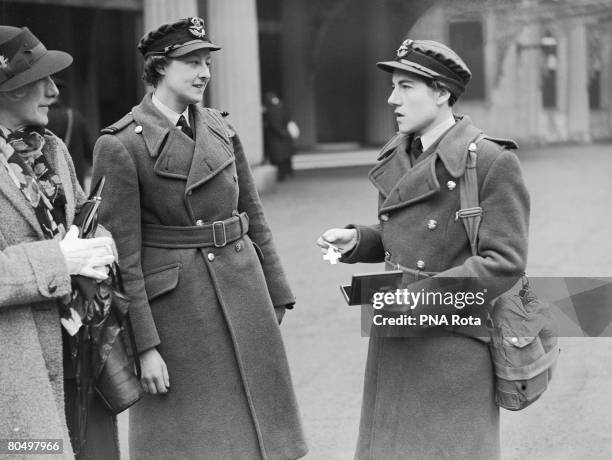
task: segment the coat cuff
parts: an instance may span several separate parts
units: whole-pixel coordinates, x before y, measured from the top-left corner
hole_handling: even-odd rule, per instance
[[[340,262],[352,264],[360,262],[371,263],[384,262],[384,250],[381,239],[380,232],[376,227],[361,225],[348,224],[345,228],[350,229],[355,229],[357,232],[357,239],[355,247],[350,251],[342,255]]]
[[[54,240],[47,240],[43,241],[33,242],[23,245],[36,279],[38,290],[43,297],[54,298],[58,298],[71,293],[71,280],[65,260],[58,241]]]

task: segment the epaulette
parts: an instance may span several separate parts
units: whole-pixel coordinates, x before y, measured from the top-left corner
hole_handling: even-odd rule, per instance
[[[101,130],[101,134],[115,134],[122,130],[129,125],[133,121],[133,117],[132,112],[130,112],[113,124]]]
[[[495,138],[485,135],[484,138],[485,139],[489,140],[499,145],[508,149],[517,150],[519,147],[517,143],[513,140],[509,139]]]
[[[229,139],[235,136],[236,134],[233,128],[230,123],[225,118],[229,116],[229,112],[225,111],[221,111],[216,109],[211,108],[207,108],[216,120],[222,125],[225,132]]]

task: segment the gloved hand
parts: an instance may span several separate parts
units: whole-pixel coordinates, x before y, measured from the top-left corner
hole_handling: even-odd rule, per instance
[[[86,239],[78,238],[78,228],[75,226],[71,226],[65,237],[59,244],[67,265],[69,274],[74,275],[81,275],[98,280],[105,280],[108,276],[105,266],[111,264],[116,260],[112,250],[114,243],[111,237],[102,237]]]

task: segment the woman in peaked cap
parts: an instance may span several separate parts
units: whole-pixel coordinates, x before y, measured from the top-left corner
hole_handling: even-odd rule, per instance
[[[131,317],[143,372],[142,384],[149,394],[130,410],[130,455],[132,459],[296,459],[307,453],[279,326],[286,309],[293,307],[294,299],[275,248],[240,140],[219,111],[202,107],[202,100],[210,75],[211,52],[221,49],[207,37],[202,19],[190,18],[164,25],[144,36],[138,47],[144,57],[144,80],[154,87],[128,115],[103,131],[94,148],[94,179],[106,175],[106,193],[100,209],[102,222],[115,234],[127,293],[131,300]]]
[[[64,143],[43,127],[48,123],[48,108],[59,92],[49,76],[71,65],[72,57],[65,52],[49,50],[26,28],[0,26],[0,215],[0,371],[0,437],[4,441],[14,439],[44,439],[58,441],[56,450],[48,451],[58,458],[74,458],[66,423],[64,393],[64,378],[60,305],[71,293],[71,275],[79,274],[97,279],[107,278],[104,266],[114,261],[111,237],[79,239],[76,227],[71,227],[75,214],[85,198],[76,178],[72,162]],[[107,431],[95,422],[90,423],[93,430],[102,429],[95,435],[104,447],[102,459],[118,458],[113,418],[102,414]],[[4,444],[0,449],[0,457],[21,458],[20,454]],[[66,384],[66,402],[69,407],[75,396],[74,387]]]
[[[391,74],[392,89],[388,101],[396,117],[398,132],[382,149],[369,178],[379,192],[378,221],[373,225],[349,225],[343,229],[329,229],[319,238],[318,245],[325,251],[331,243],[341,250],[343,263],[385,263],[388,270],[401,270],[403,274],[399,289],[426,295],[437,292],[442,280],[461,281],[461,292],[447,290],[448,294],[483,295],[489,301],[508,290],[520,277],[526,266],[529,213],[529,196],[514,149],[518,148],[513,141],[489,138],[465,116],[453,115],[453,107],[471,78],[469,68],[453,50],[435,41],[406,39],[398,48],[395,59],[377,63],[378,67]],[[448,328],[421,326],[415,321],[415,327],[372,327],[366,366],[361,418],[355,460],[454,459],[495,459],[500,457],[499,409],[495,400],[494,372],[488,347],[465,327]],[[451,319],[455,313],[478,316],[479,311],[457,301],[453,304],[390,305],[393,314],[404,314],[420,320],[420,316]],[[480,207],[469,207],[460,212],[463,175],[468,168],[476,171]],[[482,212],[475,254],[461,218]],[[478,163],[467,165],[476,153]]]

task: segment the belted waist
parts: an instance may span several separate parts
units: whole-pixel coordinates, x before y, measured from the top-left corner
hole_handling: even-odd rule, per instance
[[[200,225],[190,226],[167,226],[155,224],[143,224],[142,229],[142,245],[149,247],[179,249],[209,247],[223,247],[232,242],[240,238],[249,231],[249,219],[247,214],[244,212],[222,221],[216,221]]]

